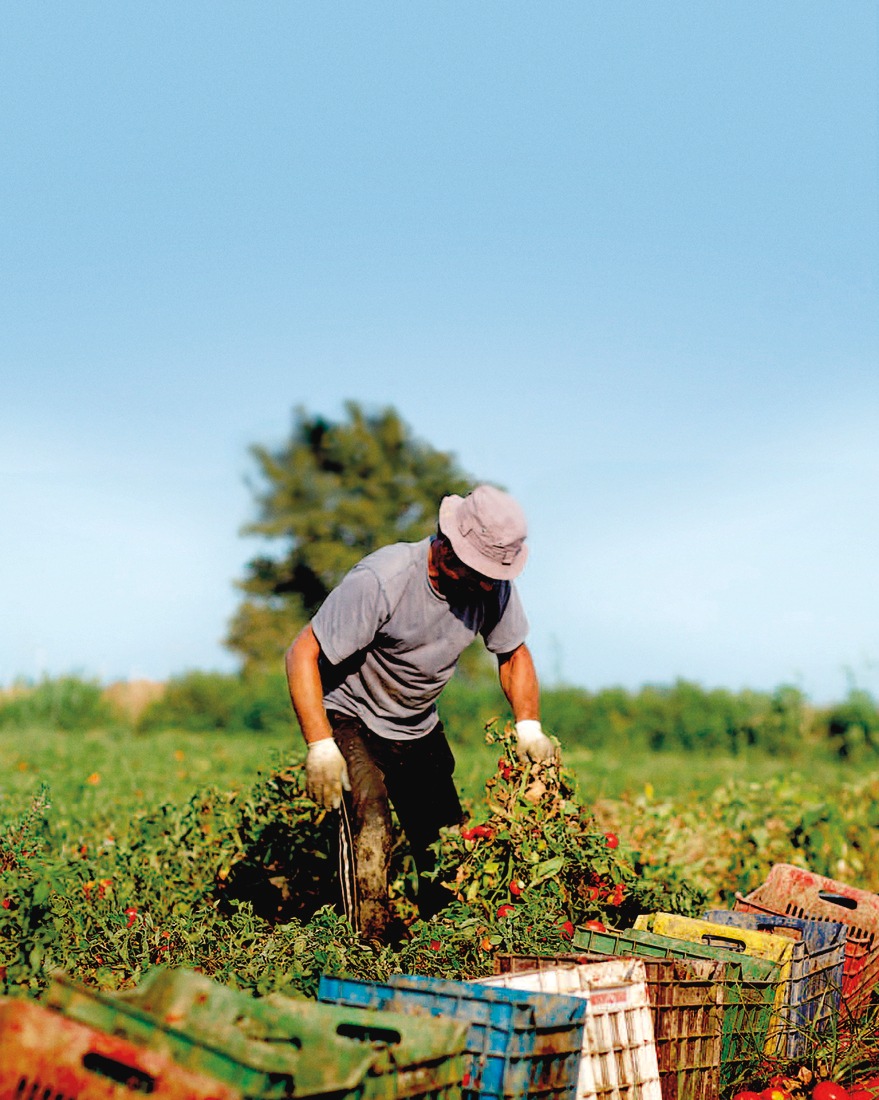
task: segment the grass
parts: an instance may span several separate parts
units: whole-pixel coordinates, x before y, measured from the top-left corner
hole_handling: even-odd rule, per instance
[[[145,735],[97,731],[83,735],[36,728],[26,738],[17,732],[0,733],[0,813],[9,799],[13,810],[43,783],[48,785],[52,802],[82,817],[122,812],[130,805],[176,803],[188,799],[195,790],[207,787],[234,789],[251,784],[259,774],[302,759],[304,749],[297,729],[292,724],[289,733],[218,734],[166,731]],[[641,750],[597,751],[577,747],[563,749],[563,764],[575,775],[582,800],[588,804],[647,792],[652,800],[676,799],[706,794],[732,779],[758,784],[798,772],[813,776],[818,768],[829,789],[879,772],[879,764],[862,767],[843,763],[828,756],[785,759],[755,753],[737,756],[690,754]],[[457,784],[464,800],[480,801],[486,779],[494,773],[498,754],[496,747],[484,744],[481,729],[470,745],[455,744]]]

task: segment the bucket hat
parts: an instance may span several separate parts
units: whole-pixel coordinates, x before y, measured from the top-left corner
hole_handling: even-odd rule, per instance
[[[439,510],[439,529],[448,539],[457,557],[467,566],[486,577],[498,580],[510,580],[519,575],[524,567],[529,552],[525,542],[527,534],[527,522],[522,508],[512,496],[491,485],[480,485],[465,497],[453,494],[442,499]]]

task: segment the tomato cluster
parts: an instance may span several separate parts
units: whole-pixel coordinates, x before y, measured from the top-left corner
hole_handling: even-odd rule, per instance
[[[486,741],[503,746],[496,773],[485,782],[487,819],[445,831],[439,846],[439,875],[453,891],[459,901],[492,920],[508,920],[528,909],[530,924],[537,910],[551,917],[567,938],[573,936],[573,925],[600,918],[617,927],[638,912],[660,907],[672,911],[691,911],[674,898],[647,896],[637,868],[616,833],[604,829],[590,812],[577,801],[572,777],[556,764],[532,763],[518,759],[513,730],[493,721],[486,731]]]

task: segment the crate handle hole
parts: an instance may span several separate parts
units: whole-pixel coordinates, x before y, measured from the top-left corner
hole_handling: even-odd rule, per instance
[[[141,1070],[96,1052],[89,1052],[82,1059],[83,1067],[90,1072],[116,1082],[134,1091],[148,1094],[153,1092],[155,1088],[155,1078]]]
[[[702,942],[709,946],[722,948],[742,953],[746,948],[745,943],[740,940],[713,934],[704,934],[702,937]]]
[[[336,1032],[340,1037],[354,1039],[362,1042],[381,1043],[392,1045],[400,1044],[402,1037],[397,1030],[375,1026],[368,1026],[346,1023],[341,1023],[336,1027]]]
[[[826,891],[819,891],[819,898],[823,901],[840,906],[854,911],[859,905],[855,899],[839,894]]]

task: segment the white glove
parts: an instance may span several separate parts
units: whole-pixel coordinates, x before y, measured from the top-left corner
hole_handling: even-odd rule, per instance
[[[343,788],[347,791],[351,790],[345,759],[332,737],[328,737],[309,744],[305,763],[306,773],[306,791],[309,797],[326,809],[337,809],[341,802]]]
[[[517,753],[521,762],[527,759],[535,762],[546,763],[552,762],[556,757],[556,747],[550,739],[542,730],[541,723],[536,720],[521,720],[516,723],[517,745]]]

